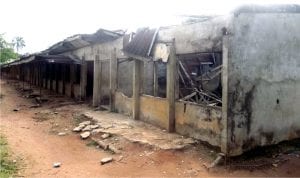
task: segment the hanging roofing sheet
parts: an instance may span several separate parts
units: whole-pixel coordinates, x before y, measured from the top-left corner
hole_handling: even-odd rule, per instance
[[[134,57],[138,57],[150,59],[151,57],[152,48],[156,38],[158,31],[158,29],[154,29],[144,28],[145,29],[140,29],[135,35],[131,41],[125,46],[124,45],[123,51],[129,56]]]

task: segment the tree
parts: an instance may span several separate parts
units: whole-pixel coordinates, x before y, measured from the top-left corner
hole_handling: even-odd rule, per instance
[[[11,44],[6,41],[3,37],[3,34],[0,34],[0,63],[4,63],[8,61],[13,59],[17,59],[18,58],[18,54],[14,52],[14,49],[13,49]]]
[[[0,49],[1,53],[0,51],[0,63],[3,63],[13,59],[17,59],[18,58],[18,54],[14,52],[15,51],[11,48],[2,48],[4,49]]]
[[[23,49],[21,48],[25,47],[25,42],[23,38],[21,37],[15,37],[12,41],[12,45],[13,45],[17,52],[18,53],[19,53],[19,49]]]

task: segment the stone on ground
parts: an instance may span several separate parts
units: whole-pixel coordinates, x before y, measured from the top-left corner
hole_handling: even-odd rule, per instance
[[[82,139],[85,139],[89,137],[90,136],[90,132],[89,131],[85,131],[87,132],[84,132],[81,134],[80,135]]]
[[[93,125],[90,125],[91,129],[95,129],[99,127],[99,125],[97,124]]]
[[[61,163],[59,162],[55,163],[53,165],[54,168],[59,168],[61,165]]]
[[[65,132],[62,132],[58,133],[58,136],[65,136],[67,134]]]
[[[72,130],[75,132],[79,132],[86,126],[84,125],[80,125],[76,127]]]
[[[101,159],[101,165],[111,162],[113,159],[112,157],[108,157]]]
[[[81,130],[83,131],[91,131],[92,130],[91,125],[88,125]]]
[[[102,132],[102,129],[95,129],[91,131],[92,134],[96,134]]]
[[[105,133],[100,136],[102,137],[100,138],[105,139],[110,137],[110,134],[109,133]]]
[[[85,121],[83,122],[82,122],[78,125],[82,125],[86,126],[91,124],[91,121]]]

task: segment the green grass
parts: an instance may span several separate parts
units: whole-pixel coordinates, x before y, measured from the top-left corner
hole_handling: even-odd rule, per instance
[[[92,141],[89,142],[85,145],[88,146],[93,147],[98,145],[97,142],[96,142],[92,140]]]
[[[4,98],[4,94],[0,93],[0,99]]]
[[[17,171],[17,167],[16,162],[15,164],[11,158],[10,152],[8,146],[8,144],[6,138],[2,135],[0,133],[0,176],[1,178],[5,178],[12,177]]]
[[[82,122],[84,121],[88,121],[89,119],[85,116],[82,114],[74,114],[73,117],[75,125],[77,125]]]

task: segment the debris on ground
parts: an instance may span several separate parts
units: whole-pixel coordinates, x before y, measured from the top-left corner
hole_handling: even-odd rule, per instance
[[[92,134],[96,134],[102,132],[102,129],[95,129],[91,131]]]
[[[105,164],[113,161],[113,158],[111,157],[108,157],[101,159],[100,163],[101,161],[101,165],[104,165]]]
[[[274,163],[271,165],[277,168],[278,166],[278,164]]]
[[[115,154],[120,154],[120,153],[119,149],[118,149],[112,145],[110,145],[109,144],[108,149]]]
[[[55,162],[57,163],[53,163],[53,167],[55,168],[59,168],[61,165],[61,163],[59,162]]]
[[[24,96],[27,98],[33,98],[40,97],[40,95],[38,94],[31,94]]]
[[[42,110],[44,111],[36,112],[34,117],[33,115],[33,119],[34,119],[38,122],[42,122],[53,118],[52,115],[53,113],[49,110]]]
[[[116,161],[121,162],[119,161],[123,160],[124,156],[123,157],[122,155],[118,157],[120,158]]]
[[[62,132],[58,133],[58,136],[65,136],[67,134],[65,132]]]
[[[204,165],[208,170],[215,167],[216,166],[220,164],[224,161],[225,155],[224,153],[219,153],[216,159],[208,166]]]
[[[12,110],[16,112],[20,110],[19,108],[15,108],[15,109]]]
[[[109,145],[102,141],[94,138],[92,138],[93,141],[99,145],[99,148],[100,146],[103,150],[107,150],[109,147]]]
[[[89,137],[90,136],[90,132],[88,131],[81,133],[80,135],[82,139],[85,139]]]
[[[133,143],[139,143],[145,145],[150,145],[160,149],[167,150],[180,150],[185,149],[191,146],[196,143],[195,139],[183,137],[177,134],[172,134],[163,132],[162,130],[151,125],[143,122],[139,122],[128,119],[119,119],[117,115],[105,112],[99,112],[89,111],[82,114],[86,118],[90,118],[94,122],[100,125],[99,130],[95,131],[91,131],[94,136],[96,132],[102,133],[108,133],[112,135],[118,135],[122,136],[128,140]],[[116,118],[112,120],[108,119],[102,119],[108,116]]]
[[[76,127],[72,130],[75,132],[79,132],[86,126],[84,125],[80,125]]]
[[[91,125],[89,125],[85,126],[82,130],[83,131],[91,131],[92,130]]]
[[[42,106],[40,104],[37,104],[29,106],[29,108],[37,108]]]
[[[110,134],[109,133],[105,133],[100,136],[102,137],[100,138],[105,139],[110,137]]]
[[[90,125],[91,130],[92,129],[95,129],[99,127],[99,125],[97,124],[93,124],[95,125]]]
[[[85,121],[80,123],[79,124],[79,125],[83,125],[86,126],[91,124],[91,121]]]

